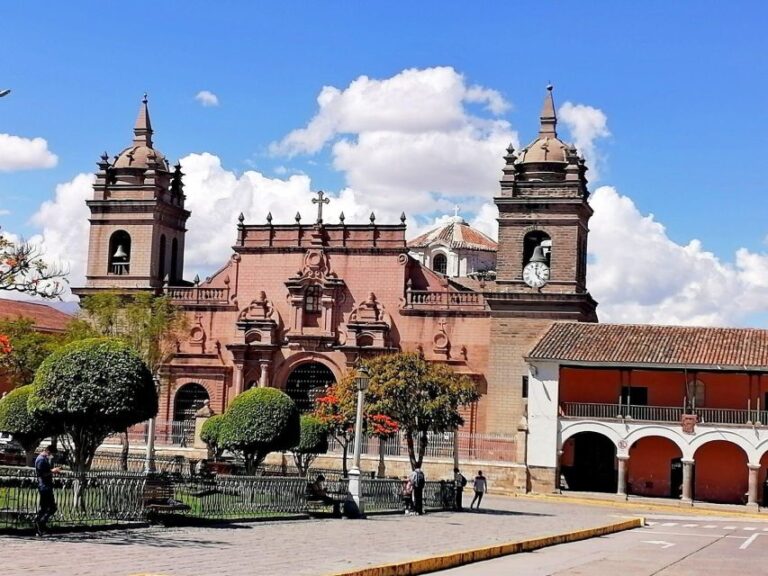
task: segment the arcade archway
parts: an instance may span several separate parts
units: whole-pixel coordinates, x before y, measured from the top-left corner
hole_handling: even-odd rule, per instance
[[[629,449],[627,494],[655,497],[665,497],[680,498],[682,485],[682,451],[673,441],[667,438],[658,436],[649,436],[638,439]]]
[[[569,490],[582,491],[615,493],[617,486],[616,457],[616,448],[612,440],[603,435],[596,432],[579,432],[567,440],[563,445],[563,453],[561,459],[561,472]]]
[[[731,442],[724,440],[716,440],[704,444],[697,449],[694,455],[695,465],[695,499],[702,501],[739,504],[744,503],[745,495],[748,489],[748,478],[747,455],[741,447]]]

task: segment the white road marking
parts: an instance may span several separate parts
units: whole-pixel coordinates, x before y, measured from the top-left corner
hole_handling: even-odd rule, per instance
[[[728,534],[706,533],[701,532],[695,533],[687,533],[681,532],[653,530],[654,534],[668,535],[685,536],[702,538],[715,538],[726,537]],[[740,538],[746,538],[744,535]]]
[[[739,549],[743,550],[749,547],[750,544],[761,534],[755,533],[744,542],[739,548]]]
[[[686,528],[689,528],[698,527],[698,524],[683,524],[682,526]]]
[[[652,526],[657,524],[657,522],[651,521],[646,521],[646,525],[648,526]],[[767,529],[764,530],[768,530],[768,527]]]
[[[702,527],[705,528],[710,529],[718,527],[715,525],[709,524]],[[764,529],[767,531],[768,531],[768,529]]]
[[[673,522],[665,522],[667,523],[662,523],[661,526],[668,527],[676,526],[679,523]]]
[[[734,530],[737,528],[734,526],[724,526],[723,529],[728,530]]]
[[[743,530],[748,531],[754,531],[758,529],[754,527],[753,527],[743,527]]]
[[[644,541],[642,542],[657,545],[661,545],[663,549],[665,549],[674,546],[675,544],[673,543],[660,540],[656,540],[652,541]]]
[[[768,528],[763,528],[762,531],[767,532],[768,532]]]

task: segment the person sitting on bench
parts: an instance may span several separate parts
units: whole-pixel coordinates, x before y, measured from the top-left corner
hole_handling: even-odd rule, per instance
[[[325,478],[322,474],[318,474],[314,482],[309,485],[309,493],[310,499],[323,502],[324,504],[336,505],[338,502],[328,495],[325,485]]]

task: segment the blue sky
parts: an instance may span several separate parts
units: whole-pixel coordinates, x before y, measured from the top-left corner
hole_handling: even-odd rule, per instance
[[[593,138],[600,176],[592,187],[612,186],[619,198],[631,199],[638,218],[652,218],[665,229],[653,231],[684,251],[693,238],[722,265],[745,277],[755,291],[745,313],[690,312],[702,322],[768,325],[757,302],[763,296],[768,214],[766,161],[768,119],[764,109],[768,67],[765,27],[768,9],[764,2],[532,2],[528,3],[404,2],[140,2],[82,2],[62,4],[7,2],[0,7],[4,48],[0,53],[0,87],[12,88],[12,94],[0,100],[0,133],[46,140],[48,150],[58,157],[55,167],[0,171],[0,223],[3,229],[30,237],[41,232],[46,218],[31,219],[44,201],[54,199],[56,186],[93,171],[100,152],[116,153],[130,142],[132,125],[142,93],[148,91],[157,146],[172,160],[206,152],[218,158],[223,169],[237,178],[251,170],[273,179],[301,173],[311,178],[311,188],[338,194],[346,187],[358,190],[357,204],[366,205],[365,194],[381,193],[374,181],[371,193],[359,182],[376,180],[374,174],[345,166],[334,146],[341,140],[360,140],[365,130],[339,128],[317,151],[275,152],[290,132],[306,127],[318,113],[317,97],[325,85],[344,91],[360,76],[383,82],[408,70],[453,69],[467,84],[498,93],[509,106],[503,113],[489,112],[489,100],[463,99],[464,116],[509,123],[505,130],[525,144],[535,136],[544,85],[553,82],[558,105],[567,101],[597,109],[605,116],[610,135]],[[661,248],[657,271],[649,264],[641,281],[644,287],[636,302],[645,312],[609,313],[610,320],[664,321],[649,309],[692,288],[669,281],[675,261],[666,262]],[[393,206],[391,212],[407,211],[418,228],[444,213],[448,199],[434,208]],[[608,309],[632,290],[617,280],[607,287],[597,279]],[[481,203],[453,193],[469,217],[476,217]],[[201,106],[195,95],[206,89],[218,97],[218,106]],[[738,263],[737,251],[747,251],[753,267]],[[469,190],[465,194],[492,196],[495,190]],[[668,321],[685,322],[685,314],[672,314]],[[609,196],[606,212],[616,206],[616,197]],[[654,275],[666,275],[660,289]],[[747,290],[740,284],[733,285],[736,294]],[[374,199],[367,203],[386,212]],[[213,265],[201,256],[199,266]]]

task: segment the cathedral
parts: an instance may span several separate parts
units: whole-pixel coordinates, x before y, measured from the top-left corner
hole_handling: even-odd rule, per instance
[[[768,461],[768,330],[597,324],[596,303],[587,288],[587,252],[590,216],[585,162],[574,147],[559,139],[551,85],[545,94],[537,137],[519,152],[509,146],[494,202],[498,209],[498,243],[472,228],[457,213],[442,225],[408,242],[405,213],[397,224],[379,224],[373,212],[367,222],[347,222],[343,214],[331,217],[333,202],[320,191],[311,199],[318,212],[306,221],[299,213],[293,222],[246,222],[242,215],[231,227],[232,253],[221,255],[221,267],[207,279],[183,279],[187,219],[182,168],[171,164],[155,146],[146,96],[140,105],[132,143],[113,159],[102,155],[93,187],[86,285],[75,290],[80,297],[106,290],[165,294],[188,315],[188,329],[160,370],[160,421],[184,424],[206,400],[213,411],[220,414],[234,397],[248,388],[270,386],[286,391],[303,411],[310,411],[318,394],[351,371],[360,359],[395,351],[415,352],[432,362],[444,363],[472,380],[481,397],[465,411],[464,435],[509,440],[517,452],[494,458],[471,452],[466,459],[481,463],[495,487],[519,491],[572,489],[675,498],[690,503],[695,498],[755,505],[768,499],[765,471]],[[451,475],[452,459],[433,472]]]

